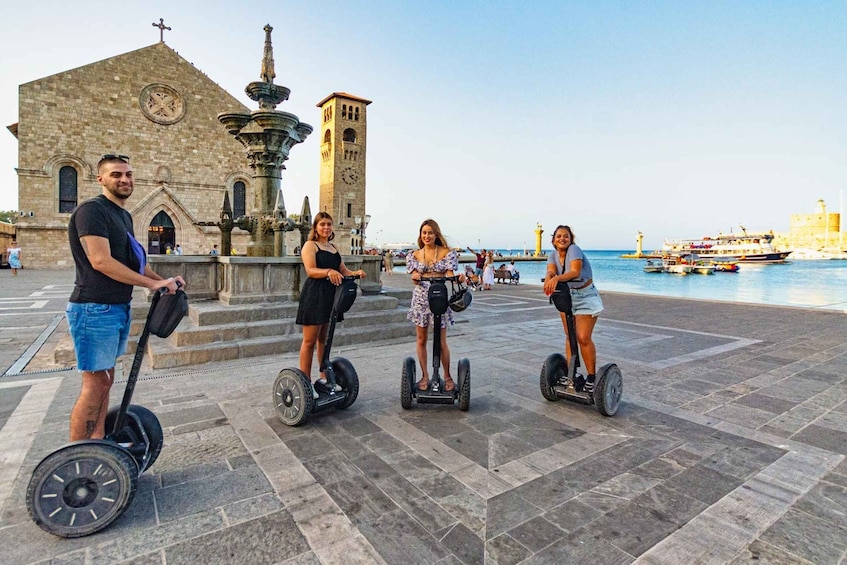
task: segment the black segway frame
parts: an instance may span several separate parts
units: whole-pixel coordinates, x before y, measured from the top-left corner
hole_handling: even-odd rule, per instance
[[[565,314],[569,344],[572,355],[569,363],[561,353],[550,354],[542,366],[540,377],[540,388],[543,397],[551,402],[561,398],[588,405],[594,404],[602,415],[610,417],[615,415],[619,407],[623,389],[622,373],[616,364],[612,363],[602,365],[595,376],[595,389],[593,394],[583,391],[577,391],[574,385],[576,375],[580,364],[578,342],[576,336],[575,320],[572,310],[572,299],[566,283],[559,283],[550,300],[560,312]]]
[[[313,386],[308,377],[298,368],[285,368],[278,375],[273,385],[272,400],[278,419],[288,426],[299,426],[306,422],[311,415],[331,408],[346,409],[354,403],[358,395],[359,383],[357,372],[350,361],[342,357],[330,358],[335,329],[339,315],[345,313],[352,307],[357,295],[358,286],[355,281],[359,279],[358,275],[344,276],[342,283],[336,287],[323,354],[320,363],[320,371],[326,375],[326,383],[315,383],[314,390],[319,396],[316,400],[313,395]]]
[[[441,366],[441,320],[449,305],[448,291],[445,283],[458,284],[458,291],[463,288],[458,275],[447,277],[427,277],[430,287],[428,293],[429,306],[433,316],[432,374],[430,376],[428,389],[419,390],[419,383],[416,379],[416,361],[412,356],[404,359],[401,376],[401,406],[405,409],[411,408],[413,399],[420,404],[452,404],[458,399],[460,411],[469,411],[470,403],[471,375],[469,359],[465,358],[459,360],[456,380],[453,391],[444,391],[445,383],[440,374]]]
[[[44,530],[59,537],[70,538],[82,537],[98,532],[119,518],[133,501],[139,476],[155,462],[163,446],[163,432],[157,417],[145,407],[130,404],[140,371],[151,328],[151,319],[163,293],[155,292],[139,339],[120,408],[109,411],[106,418],[106,440],[81,440],[69,443],[44,458],[35,469],[28,485],[26,496],[27,509],[33,521]]]

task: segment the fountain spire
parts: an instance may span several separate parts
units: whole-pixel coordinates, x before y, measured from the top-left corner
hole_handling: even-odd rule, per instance
[[[271,84],[276,76],[274,68],[273,50],[271,36],[273,29],[268,23],[264,28],[265,34],[264,52],[262,61],[260,78],[265,82]]]

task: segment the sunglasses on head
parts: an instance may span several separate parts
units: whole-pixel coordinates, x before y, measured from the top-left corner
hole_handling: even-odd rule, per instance
[[[106,154],[102,156],[101,161],[107,160],[118,159],[126,163],[128,163],[130,159],[129,156],[116,154]]]

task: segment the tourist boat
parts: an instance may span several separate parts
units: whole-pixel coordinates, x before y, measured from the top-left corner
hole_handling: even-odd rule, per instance
[[[665,240],[662,250],[663,254],[679,254],[694,253],[704,260],[726,259],[744,263],[783,263],[791,253],[790,251],[778,251],[773,245],[774,234],[770,233],[766,234],[750,234],[742,227],[743,234],[719,235],[715,237],[705,237],[701,239],[673,240]]]
[[[664,272],[664,267],[662,261],[654,259],[649,259],[643,268],[644,272],[649,273],[660,273]]]

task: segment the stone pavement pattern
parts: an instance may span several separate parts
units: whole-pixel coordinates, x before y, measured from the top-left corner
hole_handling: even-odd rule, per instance
[[[847,552],[847,329],[843,313],[604,293],[606,309],[595,333],[600,362],[617,361],[624,375],[624,404],[615,418],[604,418],[591,407],[542,399],[537,377],[545,357],[564,346],[560,320],[536,287],[520,285],[475,294],[473,305],[450,331],[453,366],[461,356],[470,359],[473,386],[470,412],[438,405],[399,407],[399,383],[402,360],[415,352],[412,340],[333,349],[354,363],[362,384],[359,400],[347,410],[314,415],[303,427],[287,428],[275,418],[270,388],[279,369],[297,364],[296,354],[165,371],[144,370],[133,401],[155,411],[166,433],[164,449],[154,467],[139,479],[139,491],[129,510],[109,528],[86,538],[65,541],[45,533],[30,521],[24,503],[26,484],[39,460],[66,441],[68,413],[80,387],[74,371],[26,372],[0,379],[0,541],[4,563],[484,563],[845,563]],[[53,313],[0,316],[0,336],[20,341],[0,358],[6,371]],[[4,281],[4,295],[27,296],[67,284],[67,274],[27,271],[37,279],[14,289]],[[387,286],[408,286],[405,276],[384,277]],[[117,383],[112,401],[117,403],[124,387]],[[41,308],[51,313],[59,298]]]

